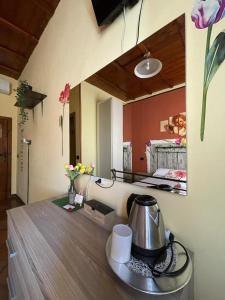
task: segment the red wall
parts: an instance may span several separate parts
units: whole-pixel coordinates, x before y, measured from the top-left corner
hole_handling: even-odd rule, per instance
[[[123,118],[123,132],[124,142],[132,141],[133,160],[132,162],[133,168],[132,172],[147,172],[146,160],[145,151],[145,145],[149,140],[158,139],[169,139],[178,137],[177,135],[164,132],[160,132],[160,121],[169,119],[169,117],[177,114],[186,111],[185,88],[181,88],[176,90],[161,94],[147,99],[124,105]],[[141,160],[142,156],[145,160]]]

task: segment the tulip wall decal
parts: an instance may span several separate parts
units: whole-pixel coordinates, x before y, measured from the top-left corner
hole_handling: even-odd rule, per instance
[[[195,24],[196,28],[201,29],[207,28],[207,35],[205,56],[204,77],[203,90],[202,109],[201,122],[200,137],[202,142],[204,139],[205,123],[206,113],[206,109],[207,95],[210,83],[217,71],[220,66],[225,59],[225,30],[219,33],[211,45],[211,36],[213,25],[218,22],[225,17],[225,0],[196,0],[192,13],[192,20]]]
[[[64,90],[60,92],[59,102],[63,104],[63,112],[61,116],[60,114],[59,121],[59,126],[61,127],[62,139],[62,148],[61,146],[62,153],[62,157],[63,155],[64,146],[63,148],[64,139],[63,136],[64,120],[64,116],[65,104],[69,103],[70,90],[70,86],[68,82],[65,86]]]

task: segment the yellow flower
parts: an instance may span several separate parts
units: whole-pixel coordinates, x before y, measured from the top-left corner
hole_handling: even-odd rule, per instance
[[[65,169],[69,169],[69,165],[66,163],[65,162],[64,167]]]
[[[86,171],[88,174],[92,173],[92,167],[90,166],[89,165],[86,169]]]
[[[186,138],[182,138],[181,143],[182,146],[186,146],[187,142]]]
[[[77,163],[76,167],[80,168],[82,165],[81,163]]]
[[[85,172],[85,168],[81,168],[80,171],[81,175],[82,174]]]

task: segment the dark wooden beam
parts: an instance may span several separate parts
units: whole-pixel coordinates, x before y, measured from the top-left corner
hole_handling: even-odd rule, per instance
[[[130,100],[125,92],[119,88],[110,81],[109,81],[105,78],[102,77],[97,73],[86,79],[86,83],[87,82],[101,89],[115,97],[120,99],[124,101],[126,101]]]
[[[28,38],[30,39],[37,44],[39,40],[33,35],[22,29],[16,25],[10,22],[2,17],[0,17],[0,22],[13,30],[19,33],[24,35]]]
[[[112,63],[119,71],[124,72],[125,72],[128,77],[132,80],[135,80],[135,84],[137,83],[137,79],[135,75],[134,74],[129,72],[128,70],[124,68],[116,61],[112,62]],[[138,86],[139,84],[140,89],[144,90],[146,93],[147,94],[151,94],[152,92],[152,91],[148,89],[143,85],[141,81],[138,81]]]
[[[176,19],[175,22],[177,29],[178,33],[180,36],[182,43],[184,51],[185,51],[185,28],[180,26],[180,25]]]
[[[54,9],[44,1],[42,0],[30,0],[34,3],[43,11],[48,14],[49,18],[50,17],[53,15],[54,11]]]
[[[6,66],[2,64],[0,64],[0,69],[2,69],[9,72],[14,73],[16,75],[17,73],[18,77],[20,75],[20,71],[17,70],[13,68]]]
[[[21,59],[25,62],[29,61],[28,60],[28,56],[27,58],[26,56],[15,51],[4,46],[1,46],[0,44],[0,51],[4,51],[8,53],[16,56],[20,59]]]

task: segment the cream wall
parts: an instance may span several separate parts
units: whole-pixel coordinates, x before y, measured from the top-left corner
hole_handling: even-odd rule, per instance
[[[225,63],[219,70],[213,80],[209,91],[205,138],[204,143],[200,142],[199,132],[200,122],[204,56],[206,37],[206,30],[196,30],[190,18],[192,7],[194,1],[176,0],[149,0],[144,2],[140,32],[140,40],[144,39],[166,24],[185,12],[187,16],[186,24],[187,56],[187,104],[188,138],[188,174],[189,195],[185,197],[162,192],[150,191],[159,201],[166,223],[188,247],[195,252],[195,300],[223,300],[225,296],[224,274],[225,256],[225,186],[224,182],[225,174],[225,140],[223,132],[225,125],[224,111],[225,107],[224,95],[225,91],[224,79]],[[62,108],[58,101],[59,94],[66,82],[76,85],[120,55],[120,45],[122,34],[123,22],[121,17],[105,30],[101,30],[97,27],[90,0],[61,0],[53,18],[48,25],[28,63],[21,77],[28,80],[34,88],[47,94],[44,109],[44,117],[40,113],[40,107],[37,108],[37,118],[25,133],[33,139],[31,159],[31,192],[32,202],[64,192],[68,184],[64,176],[63,163],[68,160],[69,155],[68,126],[68,108],[65,123],[65,155],[61,158],[60,147],[61,136],[58,121]],[[131,48],[135,43],[139,5],[127,13],[127,28],[125,40],[125,50]],[[100,197],[110,199],[113,206],[120,195],[127,196],[131,187],[124,185],[115,185],[110,195],[101,190]],[[213,35],[224,28],[224,20],[214,26]]]
[[[81,105],[82,135],[82,162],[88,165],[94,163],[97,167],[97,109],[97,102],[104,101],[112,97],[111,95],[96,87],[86,82],[81,82]],[[97,168],[95,171],[98,172]]]
[[[1,94],[0,92],[0,116],[2,116],[12,118],[12,167],[11,188],[11,193],[14,194],[16,193],[16,187],[17,167],[17,109],[14,105],[16,101],[15,96],[15,92],[13,91],[17,86],[17,80],[8,77],[0,74],[0,78],[4,79],[9,80],[12,86],[12,93],[9,95]]]

